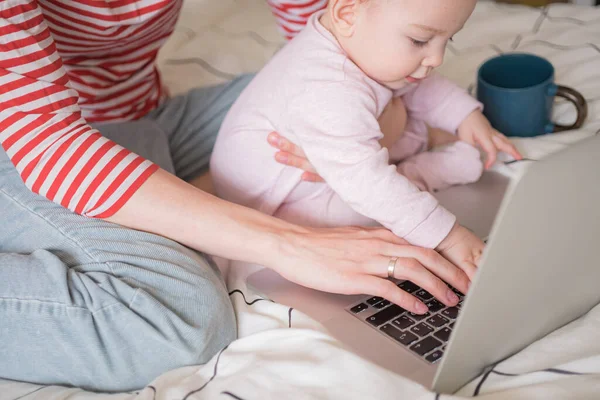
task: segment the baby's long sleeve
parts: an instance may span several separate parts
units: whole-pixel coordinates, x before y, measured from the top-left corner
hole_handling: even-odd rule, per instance
[[[482,104],[472,97],[466,91],[444,77],[438,74],[434,73],[414,87],[415,88],[402,95],[403,100],[411,118],[422,120],[430,126],[442,129],[455,134],[460,125],[474,110],[483,108]]]
[[[434,249],[448,234],[455,222],[455,217],[440,205],[430,193],[422,192],[406,178],[398,173],[394,165],[389,165],[388,151],[380,146],[378,141],[382,136],[377,120],[377,99],[366,85],[346,81],[326,84],[318,83],[313,85],[307,84],[300,95],[296,95],[287,108],[287,131],[284,135],[292,134],[318,172],[340,197],[356,211],[375,220],[412,244]]]

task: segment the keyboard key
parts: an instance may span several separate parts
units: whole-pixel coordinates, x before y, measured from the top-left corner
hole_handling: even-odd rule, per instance
[[[435,351],[428,355],[426,358],[427,361],[433,363],[437,362],[443,355],[443,351],[441,350],[435,350]]]
[[[415,322],[407,316],[403,315],[393,321],[392,323],[398,328],[402,330],[403,330],[413,325]]]
[[[398,287],[409,293],[412,293],[420,289],[420,287],[413,283],[409,281],[405,281],[399,284],[398,283]]]
[[[447,307],[442,303],[440,302],[435,299],[432,299],[426,303],[426,305],[431,313],[434,313],[440,310],[445,307]]]
[[[381,297],[373,297],[365,301],[370,305],[374,305],[378,303],[384,299]]]
[[[379,328],[381,331],[395,339],[401,336],[403,334],[399,330],[395,328],[390,324],[385,324]]]
[[[425,318],[427,318],[431,316],[431,313],[421,314],[415,314],[411,312],[407,314],[414,320],[419,321]]]
[[[395,328],[390,324],[385,324],[379,329],[390,336],[400,343],[407,346],[414,342],[414,341],[419,340],[417,336],[409,332],[402,332]]]
[[[379,326],[388,321],[402,314],[406,310],[397,305],[393,304],[391,306],[380,311],[366,319],[367,322],[374,326]]]
[[[398,341],[402,344],[406,346],[407,346],[419,339],[418,338],[417,336],[410,332],[405,332],[399,337]]]
[[[392,303],[387,300],[384,300],[374,305],[373,307],[377,309],[382,309],[390,305]]]
[[[460,300],[458,304],[456,306],[457,308],[462,309],[463,304],[463,300]]]
[[[447,342],[449,339],[452,332],[452,331],[450,328],[446,327],[447,328],[443,328],[434,333],[434,336],[443,341],[443,342]]]
[[[455,322],[452,322],[449,326],[450,329],[453,329],[455,324]]]
[[[362,303],[359,304],[351,308],[351,312],[356,314],[362,311],[363,311],[369,307],[366,304]]]
[[[444,325],[449,322],[449,320],[438,314],[437,314],[426,320],[427,323],[432,326],[436,327],[440,327]]]
[[[414,352],[422,356],[428,353],[432,350],[443,344],[436,339],[430,336],[411,346],[410,349]]]
[[[456,319],[458,315],[459,311],[459,309],[455,307],[451,307],[442,311],[442,314],[447,317],[451,319]]]
[[[421,323],[411,328],[411,331],[422,337],[426,336],[430,333],[433,332],[434,329],[424,323]]]
[[[414,294],[418,297],[424,301],[427,301],[433,298],[433,295],[432,295],[424,289],[420,289]]]

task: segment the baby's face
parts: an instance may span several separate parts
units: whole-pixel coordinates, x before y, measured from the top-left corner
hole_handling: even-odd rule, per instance
[[[475,7],[476,0],[367,0],[369,1],[356,3],[352,17],[351,29],[344,35],[336,35],[342,46],[349,56],[368,76],[391,89],[398,89],[409,83],[415,82],[428,76],[432,70],[442,64],[447,43],[463,26]],[[335,8],[329,12],[336,12]]]

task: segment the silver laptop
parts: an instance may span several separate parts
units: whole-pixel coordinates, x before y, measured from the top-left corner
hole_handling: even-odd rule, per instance
[[[447,307],[433,299],[429,293],[410,282],[395,282],[401,287],[424,300],[430,307],[430,315],[418,316],[377,297],[335,295],[309,289],[289,282],[271,270],[265,269],[250,276],[247,283],[271,299],[299,310],[319,321],[337,338],[358,354],[381,366],[442,393],[453,393],[493,364],[512,355],[541,337],[584,314],[600,301],[600,263],[597,250],[600,246],[600,181],[597,177],[600,166],[600,134],[531,165],[518,182],[508,186],[508,179],[489,172],[476,184],[451,188],[436,194],[442,204],[457,215],[459,221],[482,237],[490,236],[479,270],[468,294],[457,307]]]

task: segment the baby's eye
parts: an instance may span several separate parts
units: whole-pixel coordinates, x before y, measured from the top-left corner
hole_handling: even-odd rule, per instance
[[[428,41],[420,41],[413,38],[410,38],[411,42],[417,47],[423,47],[427,45],[428,43]]]

